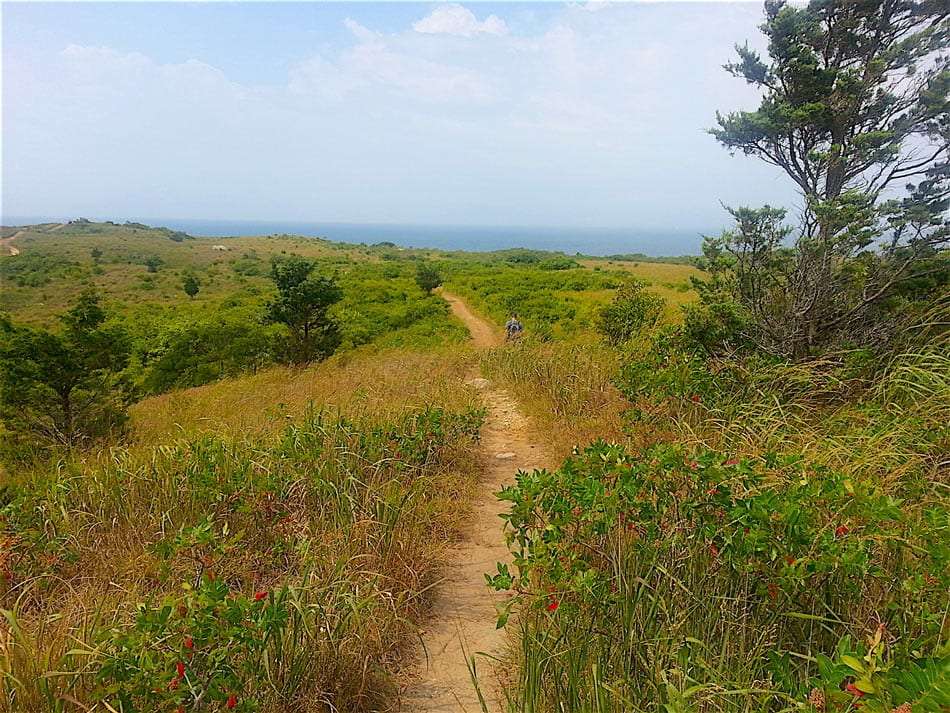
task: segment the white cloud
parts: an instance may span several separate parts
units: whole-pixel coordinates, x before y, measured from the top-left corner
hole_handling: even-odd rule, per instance
[[[479,18],[461,5],[441,5],[415,24],[386,30],[348,18],[343,43],[301,45],[287,75],[266,85],[244,82],[199,58],[167,63],[141,53],[75,45],[51,48],[44,55],[4,56],[4,169],[15,172],[16,180],[5,180],[3,200],[22,214],[43,213],[43,201],[57,201],[66,213],[217,216],[408,222],[630,224],[644,220],[704,222],[722,212],[718,202],[783,202],[766,174],[727,156],[704,131],[717,111],[753,105],[753,91],[719,69],[745,37],[755,41],[759,7],[693,5],[657,7],[608,2],[592,6],[560,6],[540,21],[512,11],[512,30],[498,17]]]
[[[380,33],[375,32],[365,27],[358,22],[350,18],[346,18],[343,23],[349,31],[361,42],[371,42],[377,40],[381,37]]]
[[[427,34],[444,34],[469,37],[482,33],[499,36],[509,34],[507,24],[500,18],[495,15],[490,15],[483,21],[479,21],[475,15],[469,9],[457,4],[440,5],[428,15],[413,24],[413,29],[417,32]]]

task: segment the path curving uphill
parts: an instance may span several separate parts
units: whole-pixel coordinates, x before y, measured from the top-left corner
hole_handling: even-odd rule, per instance
[[[21,230],[8,237],[0,239],[0,248],[4,248],[8,251],[8,255],[13,256],[20,254],[20,250],[11,243],[26,232],[25,230]]]
[[[497,613],[495,605],[504,599],[487,589],[484,574],[495,570],[496,561],[510,561],[499,515],[507,508],[495,495],[503,486],[512,482],[518,470],[547,466],[545,454],[532,435],[529,423],[511,395],[482,379],[473,378],[472,382],[480,389],[487,413],[481,441],[484,468],[472,517],[463,536],[447,553],[444,579],[437,590],[429,619],[423,628],[416,670],[402,697],[402,711],[416,712],[475,713],[484,709],[469,671],[469,661],[475,656],[480,688],[485,708],[491,711],[500,710],[498,691],[491,674],[492,662],[504,654],[504,631],[496,629]],[[467,325],[476,348],[489,348],[502,343],[498,328],[473,313],[458,296],[442,291],[441,296],[448,301],[455,315]]]

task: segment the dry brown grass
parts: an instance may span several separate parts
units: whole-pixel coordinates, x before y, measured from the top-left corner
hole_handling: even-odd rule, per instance
[[[194,575],[192,560],[178,556],[169,563],[156,552],[155,543],[209,516],[241,533],[241,545],[215,565],[216,574],[242,592],[289,583],[296,587],[307,632],[332,624],[335,638],[303,636],[284,663],[306,673],[304,686],[287,692],[290,701],[276,705],[263,691],[266,712],[380,709],[391,704],[396,691],[388,675],[411,640],[438,574],[443,548],[454,538],[467,510],[480,466],[474,442],[451,435],[422,461],[399,465],[399,451],[380,455],[371,448],[387,447],[377,427],[398,423],[426,406],[464,415],[479,406],[478,394],[464,380],[475,358],[469,350],[428,352],[366,350],[305,369],[279,369],[149,399],[134,406],[132,439],[127,447],[103,449],[33,475],[38,485],[30,504],[49,536],[62,537],[68,559],[45,555],[8,581],[2,604],[10,613],[0,626],[0,711],[42,713],[80,710],[69,699],[90,703],[91,678],[56,675],[95,660],[93,631],[116,621],[128,621],[137,602],[174,592]],[[271,500],[274,479],[285,484],[280,499]],[[220,490],[205,481],[210,474],[221,483]],[[90,651],[85,657],[66,654],[72,650]],[[346,417],[343,427],[336,425],[336,415]],[[312,420],[313,409],[328,415]]]
[[[514,393],[535,422],[551,453],[558,458],[567,457],[575,445],[583,446],[597,439],[617,441],[623,437],[623,411],[630,405],[611,381],[620,365],[617,352],[595,343],[543,343],[529,340],[502,346],[485,353],[481,361],[482,369],[487,377],[501,382]]]
[[[476,363],[476,353],[466,348],[457,346],[434,352],[399,350],[380,352],[367,348],[336,356],[321,364],[304,367],[274,367],[255,374],[221,381],[195,388],[171,392],[143,400],[131,407],[132,443],[151,444],[200,433],[212,433],[235,436],[256,436],[281,430],[288,421],[302,416],[312,404],[337,410],[346,415],[370,414],[383,418],[427,404],[457,401],[467,394],[465,406],[476,404],[474,392],[460,390],[461,379]]]

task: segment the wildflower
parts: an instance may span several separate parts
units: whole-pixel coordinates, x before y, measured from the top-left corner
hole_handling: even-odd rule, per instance
[[[697,394],[693,394],[690,398],[690,400],[694,403],[700,403],[701,399],[699,395]]]
[[[813,688],[810,692],[807,701],[814,709],[818,713],[824,713],[825,709],[825,699],[824,692],[818,688]]]
[[[699,468],[699,464],[696,460],[692,461],[688,464],[691,470],[695,470]]]
[[[797,560],[793,557],[789,555],[788,554],[785,558],[786,563],[790,566],[794,566],[795,565]]]
[[[546,606],[547,611],[552,613],[556,611],[559,606],[559,602],[556,600],[551,600],[547,607]]]
[[[255,593],[254,598],[255,601],[261,601],[266,598],[267,598],[269,592],[265,591],[259,591]]]
[[[709,495],[714,495],[718,492],[718,488],[714,486],[706,490],[706,494]]]
[[[226,703],[226,708],[231,709],[235,708],[237,704],[237,699],[236,695],[232,694],[228,696]]]
[[[726,461],[725,461],[723,465],[726,466],[734,466],[739,464],[739,460],[736,458],[731,458]]]
[[[712,557],[715,558],[719,557],[720,552],[718,548],[714,543],[709,544],[709,551]]]
[[[185,666],[183,662],[180,661],[176,663],[177,678],[180,679],[184,678],[185,672]]]
[[[193,649],[194,647],[194,643],[192,638],[190,637],[185,637],[183,644],[186,649]]]
[[[180,678],[174,677],[170,682],[168,686],[169,690],[177,690],[179,686],[180,682]]]
[[[842,537],[847,534],[851,530],[845,525],[839,525],[835,530],[835,537],[838,538]]]
[[[770,582],[767,587],[768,594],[769,598],[773,601],[777,599],[779,590],[777,586],[774,582]]]
[[[848,683],[845,688],[846,691],[850,693],[854,696],[859,698],[864,696],[864,692],[859,689],[852,683]]]

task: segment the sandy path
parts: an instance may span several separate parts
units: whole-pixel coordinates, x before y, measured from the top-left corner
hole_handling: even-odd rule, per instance
[[[6,248],[10,256],[20,255],[20,250],[11,243],[26,232],[25,230],[21,230],[8,237],[0,239],[0,248]]]
[[[6,248],[10,256],[20,255],[20,250],[12,244],[12,242],[26,233],[26,229],[23,229],[6,238],[0,239],[0,249]],[[66,226],[66,223],[61,223],[44,232],[51,232],[60,230]]]
[[[448,551],[444,580],[438,589],[430,618],[421,633],[424,649],[419,654],[419,665],[403,696],[403,711],[475,712],[482,710],[466,661],[475,656],[481,690],[490,711],[501,710],[491,673],[492,659],[478,654],[498,657],[504,653],[504,632],[496,629],[497,612],[494,606],[505,598],[487,589],[484,574],[495,570],[495,562],[509,560],[499,516],[507,507],[493,495],[506,484],[512,482],[516,471],[546,465],[542,448],[533,441],[529,424],[510,395],[481,379],[472,379],[482,392],[487,414],[481,442],[485,467],[472,519],[463,538]],[[454,312],[468,327],[476,347],[485,348],[501,343],[499,330],[474,314],[457,296],[442,292]]]

